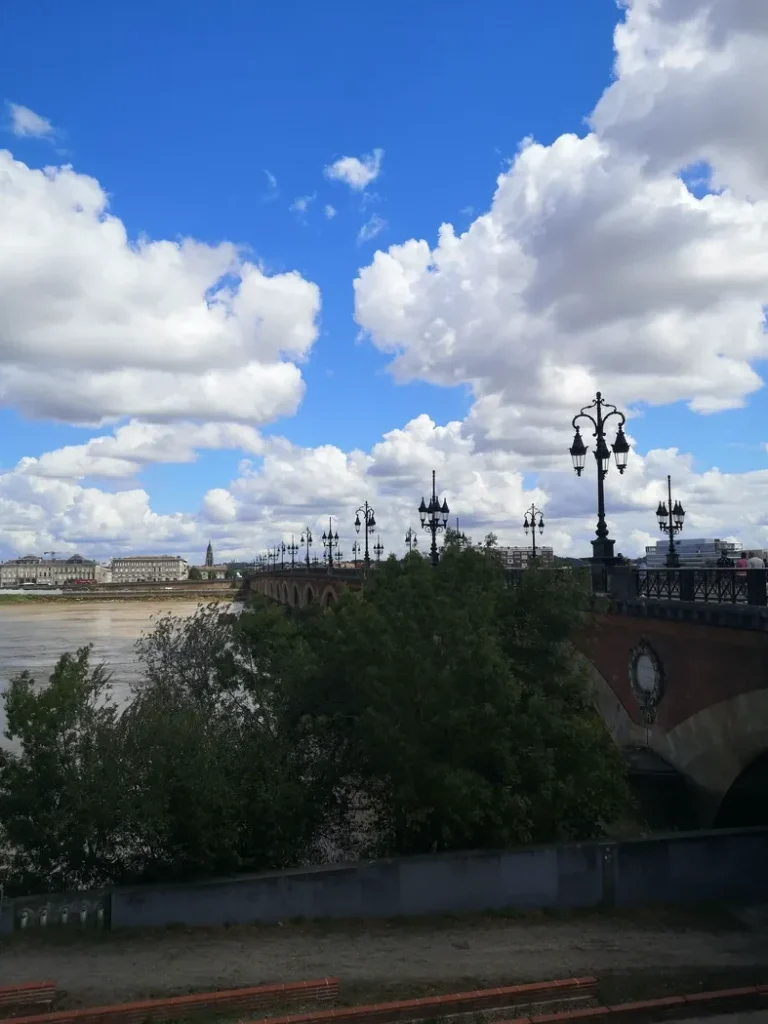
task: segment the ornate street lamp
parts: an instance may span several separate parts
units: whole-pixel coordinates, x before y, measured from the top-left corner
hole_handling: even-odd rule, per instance
[[[430,532],[432,538],[430,552],[432,566],[438,566],[439,556],[436,541],[437,534],[444,531],[447,527],[448,517],[450,511],[445,499],[441,505],[436,494],[435,479],[435,471],[432,470],[432,494],[429,504],[425,504],[423,496],[419,508],[419,512],[422,528]]]
[[[668,504],[660,502],[657,509],[656,514],[660,530],[668,534],[669,542],[666,565],[669,569],[679,567],[679,557],[674,545],[674,536],[682,530],[686,513],[679,501],[672,503],[671,486],[671,476],[667,475],[668,491]]]
[[[338,549],[339,538],[337,533],[334,534],[332,527],[332,517],[329,517],[329,529],[328,534],[324,531],[322,535],[322,541],[324,549],[324,556],[327,560],[328,566],[328,571],[331,572],[333,567],[333,555],[334,549]]]
[[[536,530],[543,531],[545,524],[543,518],[543,514],[533,503],[530,508],[526,512],[523,527],[527,538],[529,530],[531,531],[532,541],[532,557],[535,561],[536,555]]]
[[[359,556],[362,549],[359,541],[355,540],[352,546],[352,553],[353,557],[354,567],[356,570],[358,567]]]
[[[595,400],[574,417],[572,423],[575,430],[574,441],[569,451],[578,477],[584,471],[587,450],[576,422],[580,419],[587,419],[594,428],[593,432],[596,442],[594,454],[597,466],[598,513],[596,538],[593,542],[592,570],[593,588],[604,591],[607,587],[607,569],[614,564],[614,540],[609,538],[605,517],[604,480],[610,464],[610,451],[606,442],[605,425],[611,417],[616,416],[619,421],[618,431],[612,448],[619,473],[624,474],[630,449],[623,430],[625,415],[616,408],[603,400],[601,393],[597,392]],[[589,410],[594,410],[593,416]]]
[[[369,534],[376,525],[374,510],[366,500],[363,505],[357,510],[355,522],[355,529],[358,534],[362,525],[364,528],[364,555],[363,562],[365,571],[370,567],[369,544],[368,542]],[[361,514],[362,512],[363,518],[361,523]]]
[[[281,569],[281,573],[284,572],[284,556],[287,549],[284,541],[280,541],[282,542],[278,545],[278,549],[280,553]]]
[[[294,570],[295,566],[295,555],[299,550],[299,546],[295,542],[293,533],[291,536],[291,543],[285,547],[289,553],[291,557],[291,569]]]
[[[408,548],[409,553],[418,547],[418,537],[415,531],[409,527],[405,536],[405,542]]]
[[[376,556],[376,560],[377,564],[380,563],[381,557],[384,551],[384,547],[380,540],[380,537],[377,536],[377,542],[374,546],[374,551]]]
[[[307,526],[301,538],[301,545],[306,547],[306,565],[308,569],[310,566],[310,557],[309,550],[313,543],[313,539],[311,529]]]

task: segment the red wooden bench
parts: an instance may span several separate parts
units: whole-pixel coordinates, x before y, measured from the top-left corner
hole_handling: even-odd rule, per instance
[[[530,1017],[519,1017],[498,1024],[599,1024],[655,1024],[662,1021],[706,1017],[717,1014],[738,1014],[768,1007],[768,985],[761,985],[667,997],[607,1006],[595,1006]]]
[[[585,977],[518,985],[378,1004],[348,1007],[271,1018],[258,1024],[392,1024],[403,1021],[416,1021],[509,1008],[538,1007],[554,1004],[588,1001],[595,998],[597,982],[594,977]]]
[[[252,1013],[308,1004],[333,1002],[339,995],[339,979],[327,977],[316,980],[194,994],[98,1007],[90,1007],[14,1018],[13,1024],[142,1024],[147,1020],[170,1020],[189,1017],[198,1013],[209,1015],[236,1012]]]
[[[7,986],[0,986],[0,1018],[8,1015],[8,1011],[12,1011],[24,1007],[51,1007],[56,994],[56,986],[54,981],[41,981]]]

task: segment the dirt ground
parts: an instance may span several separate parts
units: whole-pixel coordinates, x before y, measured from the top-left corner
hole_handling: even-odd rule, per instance
[[[656,916],[510,919],[494,918],[406,922],[295,924],[231,929],[90,935],[17,934],[0,945],[0,985],[52,978],[63,992],[63,1005],[92,1005],[189,992],[334,975],[341,979],[345,1002],[418,995],[484,985],[591,974],[620,981],[612,987],[622,997],[677,989],[681,986],[715,988],[722,982],[768,981],[768,931],[765,913],[750,916],[683,920]]]

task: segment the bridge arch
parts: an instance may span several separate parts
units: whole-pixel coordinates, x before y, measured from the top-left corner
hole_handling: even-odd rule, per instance
[[[288,586],[286,582],[283,582],[282,589],[282,602],[287,605],[289,604],[289,597]]]
[[[736,828],[768,825],[768,748],[749,763],[736,778],[726,793],[719,807],[714,823],[716,828]]]
[[[303,603],[306,608],[314,601],[315,595],[313,589],[311,585],[307,584],[305,588],[304,595],[304,599]]]
[[[322,597],[322,604],[324,608],[328,608],[337,602],[337,596],[333,587],[329,586],[324,590]]]
[[[615,742],[623,751],[644,747],[667,763],[684,777],[689,786],[691,807],[698,826],[708,828],[726,821],[749,823],[755,819],[749,809],[749,794],[763,784],[764,815],[768,818],[768,775],[763,775],[763,755],[768,762],[768,688],[748,690],[700,709],[667,728],[655,722],[647,726],[634,719],[625,705],[635,701],[627,682],[622,702],[620,687],[609,682],[589,659],[579,654],[579,659],[585,667],[597,706]]]
[[[295,583],[292,590],[292,605],[297,608],[300,606],[300,599],[298,586]]]

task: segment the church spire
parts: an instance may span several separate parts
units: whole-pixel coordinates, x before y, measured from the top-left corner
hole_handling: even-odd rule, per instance
[[[212,545],[209,539],[206,553],[205,564],[208,568],[209,567],[214,565],[214,559]]]

